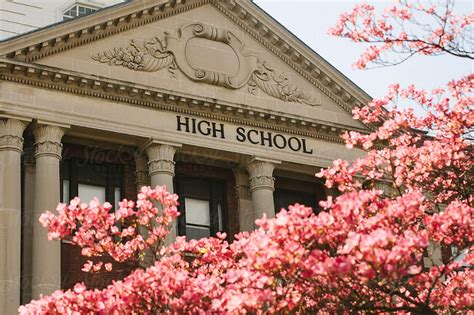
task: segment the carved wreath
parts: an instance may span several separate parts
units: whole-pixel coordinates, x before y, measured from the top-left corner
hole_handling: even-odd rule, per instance
[[[271,96],[285,101],[303,103],[310,105],[318,105],[316,100],[291,83],[283,72],[279,74],[258,56],[244,52],[244,44],[231,31],[199,23],[184,26],[178,30],[176,35],[165,32],[163,40],[156,36],[139,46],[133,39],[127,48],[120,47],[105,51],[92,57],[96,61],[111,65],[122,66],[137,71],[154,72],[166,68],[174,75],[178,68],[191,80],[225,87],[231,89],[237,89],[247,85],[250,93],[255,94],[258,89]],[[187,59],[185,53],[187,42],[193,38],[203,38],[223,43],[231,47],[237,56],[239,63],[239,68],[237,73],[233,75],[207,69],[199,68],[191,65]]]

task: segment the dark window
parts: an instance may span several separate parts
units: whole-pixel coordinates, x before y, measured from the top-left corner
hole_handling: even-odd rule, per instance
[[[324,186],[321,183],[312,181],[302,181],[280,177],[276,178],[274,196],[275,212],[278,213],[283,208],[288,209],[288,205],[301,204],[312,208],[316,214],[320,210],[319,201],[326,199],[326,195]]]
[[[82,202],[89,202],[92,198],[97,197],[101,203],[108,201],[115,207],[122,198],[123,192],[123,174],[124,170],[122,165],[110,164],[100,164],[88,163],[82,160],[76,159],[68,159],[63,162],[62,167],[62,201],[67,202],[76,196],[80,198]]]
[[[226,230],[226,195],[225,197],[226,186],[224,181],[220,180],[201,178],[177,177],[177,192],[179,196],[179,210],[181,214],[178,218],[178,234],[184,236],[188,239],[199,239],[205,237],[214,236],[217,232]]]
[[[318,208],[318,201],[315,195],[310,193],[297,191],[279,189],[274,192],[275,211],[278,212],[283,208],[287,209],[289,205],[293,205],[297,203],[310,207],[317,210]]]

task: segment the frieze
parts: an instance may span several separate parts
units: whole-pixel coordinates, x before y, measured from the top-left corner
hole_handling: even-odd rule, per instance
[[[113,66],[122,66],[134,71],[155,72],[167,68],[172,75],[178,69],[191,80],[224,87],[230,89],[239,89],[247,85],[250,93],[255,95],[258,89],[270,96],[288,102],[302,103],[314,106],[320,105],[314,97],[306,93],[290,82],[288,78],[284,73],[280,73],[258,56],[250,53],[245,50],[243,42],[232,31],[200,23],[194,23],[182,27],[173,33],[165,32],[163,38],[156,36],[140,45],[132,40],[128,47],[118,47],[92,56],[93,60]],[[192,65],[185,51],[191,40],[196,38],[208,40],[224,44],[231,48],[237,59],[237,71],[234,75]]]

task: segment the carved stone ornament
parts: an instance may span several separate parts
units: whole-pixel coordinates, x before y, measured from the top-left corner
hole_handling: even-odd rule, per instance
[[[200,23],[194,23],[182,27],[174,33],[165,32],[163,39],[156,36],[140,45],[132,40],[128,47],[121,47],[108,50],[93,56],[92,59],[102,63],[106,63],[110,65],[121,66],[137,71],[154,72],[166,68],[174,75],[177,68],[191,80],[224,87],[230,89],[239,89],[248,84],[250,94],[254,94],[259,89],[268,95],[285,101],[303,103],[310,105],[320,105],[317,100],[289,82],[288,78],[283,73],[279,73],[258,56],[245,52],[244,45],[240,39],[231,31],[221,28]],[[192,65],[187,56],[186,51],[190,40],[199,38],[221,43],[230,47],[237,58],[238,68],[236,73],[230,74]]]
[[[250,199],[251,197],[250,190],[249,186],[237,185],[233,187],[235,188],[234,189],[235,195],[237,199]]]
[[[175,152],[176,151],[174,147],[169,145],[153,144],[147,148],[147,153],[149,160],[148,164],[149,168],[149,175],[151,176],[157,174],[168,174],[174,177],[175,171],[175,162],[173,161]]]
[[[275,180],[273,176],[274,164],[269,162],[256,160],[246,165],[250,176],[249,177],[250,191],[257,189],[265,189],[274,190],[274,182]]]
[[[138,190],[143,186],[149,186],[150,184],[148,169],[148,162],[146,157],[141,154],[137,152],[134,155],[135,163],[136,167],[135,171],[135,175],[137,188]]]
[[[42,156],[52,156],[61,159],[62,147],[61,140],[65,132],[64,129],[57,126],[41,125],[33,128],[33,133],[35,137],[35,157],[36,159]]]
[[[0,119],[0,150],[13,150],[21,153],[23,148],[23,139],[22,135],[25,128],[26,128],[26,124],[24,122],[14,119]]]
[[[165,174],[173,176],[175,175],[175,162],[173,161],[161,160],[153,160],[149,162],[149,175],[152,176],[156,174]]]
[[[274,177],[268,176],[256,176],[250,178],[250,191],[252,191],[258,189],[265,189],[269,190],[274,191],[274,184],[275,180]]]

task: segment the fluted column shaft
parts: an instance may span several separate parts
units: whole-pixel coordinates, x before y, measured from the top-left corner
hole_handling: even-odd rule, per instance
[[[9,118],[0,120],[0,314],[16,314],[20,301],[21,255],[21,158],[23,146],[23,139],[22,134],[27,125],[26,123],[19,120]]]
[[[32,286],[32,298],[37,299],[42,294],[47,295],[60,288],[61,283],[60,270],[60,242],[54,241],[48,241],[46,229],[42,227],[38,220],[43,211],[56,209],[57,205],[60,201],[60,174],[59,163],[61,158],[62,148],[61,140],[65,130],[61,127],[49,125],[39,125],[33,131],[35,138],[35,151],[36,167],[33,224]]]
[[[254,221],[261,218],[265,213],[267,218],[273,218],[275,215],[273,194],[274,190],[274,181],[273,172],[276,161],[272,161],[254,158],[247,166],[249,174],[250,191],[252,195]]]
[[[156,185],[165,186],[170,193],[174,193],[173,180],[175,173],[175,166],[174,157],[176,150],[174,146],[166,144],[151,143],[146,150],[148,157],[149,175],[152,188],[158,186]],[[172,243],[176,240],[177,230],[176,220],[174,221],[166,240],[164,244],[168,245]]]

